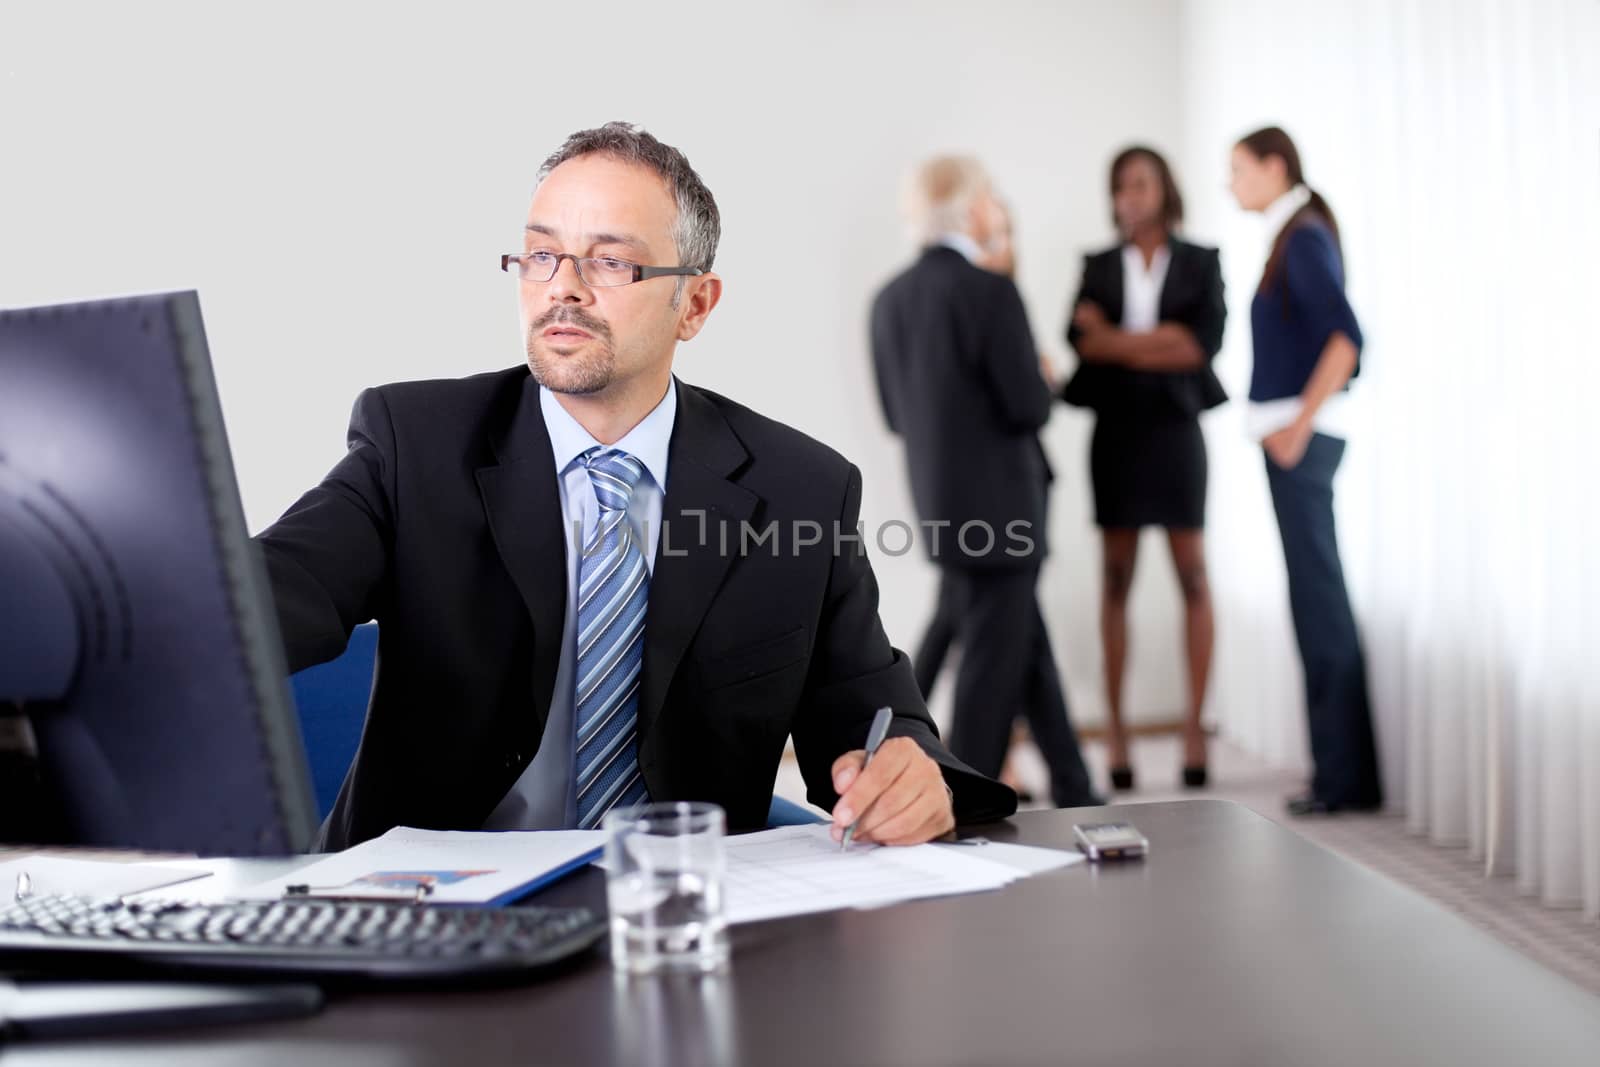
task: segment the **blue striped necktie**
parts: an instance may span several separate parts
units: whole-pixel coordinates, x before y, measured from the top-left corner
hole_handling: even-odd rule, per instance
[[[637,711],[649,577],[644,554],[627,519],[628,503],[645,469],[638,459],[620,450],[593,448],[579,457],[589,474],[599,505],[599,517],[580,557],[577,622],[576,723],[577,816],[579,828],[595,828],[609,809],[644,802],[649,798],[637,761]]]

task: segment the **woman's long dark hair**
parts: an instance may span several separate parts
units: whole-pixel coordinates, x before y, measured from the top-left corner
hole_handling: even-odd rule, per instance
[[[1342,260],[1342,247],[1338,225],[1332,210],[1322,196],[1308,187],[1310,198],[1286,223],[1276,237],[1258,290],[1264,292],[1275,282],[1281,270],[1288,239],[1293,230],[1310,216],[1317,216],[1329,228]],[[1298,150],[1289,135],[1279,127],[1271,126],[1255,131],[1237,142],[1260,161],[1275,155],[1284,160],[1287,179],[1292,187],[1305,182]]]
[[[1142,145],[1135,145],[1124,149],[1116,155],[1110,167],[1108,186],[1114,202],[1119,173],[1126,164],[1137,158],[1143,158],[1149,161],[1156,171],[1162,190],[1162,213],[1163,223],[1169,234],[1180,226],[1184,217],[1184,206],[1182,197],[1170,167],[1164,157],[1155,149]],[[1114,226],[1120,231],[1120,224],[1113,205],[1112,217]]]

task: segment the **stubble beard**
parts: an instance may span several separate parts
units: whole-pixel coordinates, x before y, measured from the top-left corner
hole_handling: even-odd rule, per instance
[[[609,326],[577,308],[551,308],[528,326],[525,348],[531,373],[538,383],[556,393],[572,395],[593,395],[606,389],[616,377],[616,355]],[[567,346],[550,344],[541,336],[544,330],[555,324],[571,325],[589,332],[592,338],[581,343],[582,353],[561,354],[555,350]]]

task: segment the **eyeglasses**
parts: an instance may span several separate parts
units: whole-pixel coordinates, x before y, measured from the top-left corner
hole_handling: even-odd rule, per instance
[[[589,287],[606,287],[626,285],[662,276],[699,276],[706,272],[699,268],[646,266],[613,257],[578,257],[570,254],[537,251],[501,255],[501,270],[510,273],[514,273],[523,281],[541,283],[549,282],[555,275],[562,260],[572,260],[580,280]]]

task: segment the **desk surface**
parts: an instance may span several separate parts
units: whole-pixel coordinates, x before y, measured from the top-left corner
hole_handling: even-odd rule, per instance
[[[361,994],[338,1000],[316,1019],[149,1038],[8,1050],[6,1064],[273,1064],[631,1064],[1092,1064],[1272,1065],[1600,1063],[1600,1000],[1406,889],[1232,803],[1201,801],[1026,814],[981,832],[996,840],[1068,848],[1075,818],[1127,818],[1151,839],[1146,862],[1098,869],[1085,865],[1034,877],[993,893],[914,902],[876,911],[829,913],[734,928],[732,970],[710,979],[619,979],[599,955],[564,977],[541,984],[486,992]],[[540,894],[539,902],[604,904],[603,877],[591,868]],[[228,872],[264,878],[260,861]]]

